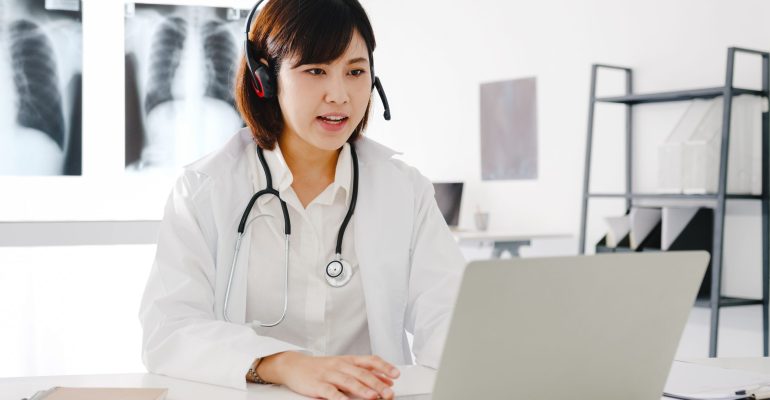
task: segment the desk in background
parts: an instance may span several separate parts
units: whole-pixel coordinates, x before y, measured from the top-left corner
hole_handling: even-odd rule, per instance
[[[520,248],[524,246],[530,246],[532,240],[547,239],[567,239],[572,237],[572,235],[563,233],[555,234],[528,234],[485,231],[453,230],[452,233],[459,244],[470,243],[493,243],[493,249],[492,258],[500,258],[503,252],[508,251],[514,257],[518,257]]]

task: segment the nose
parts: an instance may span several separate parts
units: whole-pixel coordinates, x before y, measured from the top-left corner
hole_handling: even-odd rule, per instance
[[[349,89],[345,81],[344,77],[340,77],[335,75],[330,75],[326,82],[325,101],[330,103],[343,104],[348,103],[350,99],[349,93]]]

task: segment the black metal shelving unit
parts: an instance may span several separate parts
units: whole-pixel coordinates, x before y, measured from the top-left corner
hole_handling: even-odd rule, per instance
[[[626,209],[630,209],[634,200],[647,199],[666,201],[673,200],[707,200],[714,209],[713,230],[713,243],[711,257],[711,282],[710,299],[696,302],[696,306],[708,306],[711,310],[709,356],[716,357],[720,307],[762,305],[763,319],[763,354],[768,357],[768,318],[770,266],[769,234],[770,198],[767,173],[769,165],[769,137],[770,119],[767,111],[762,111],[762,195],[727,194],[727,174],[730,134],[730,121],[733,96],[748,94],[767,98],[770,92],[769,75],[770,58],[768,52],[732,47],[728,49],[725,85],[721,87],[634,95],[632,85],[632,69],[623,67],[598,64],[592,65],[584,180],[583,187],[580,240],[579,252],[585,253],[588,203],[591,198],[617,198],[626,200]],[[632,108],[636,105],[652,103],[673,102],[715,98],[720,96],[724,98],[718,183],[717,193],[700,195],[676,194],[642,194],[633,192],[632,177]],[[761,201],[762,235],[762,299],[746,299],[721,296],[721,285],[723,257],[725,206],[728,199]],[[614,103],[626,105],[625,193],[592,193],[589,188],[595,107],[596,103]],[[733,87],[735,56],[737,52],[758,55],[762,60],[762,90],[750,90]],[[626,84],[624,96],[608,97],[596,97],[597,75],[600,68],[625,71]]]

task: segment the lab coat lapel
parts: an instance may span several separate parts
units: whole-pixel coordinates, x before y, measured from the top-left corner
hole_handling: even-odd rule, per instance
[[[368,152],[365,144],[356,146],[361,154],[359,188],[359,195],[353,220],[355,228],[355,247],[365,296],[370,338],[373,353],[381,356],[393,362],[411,363],[411,360],[405,360],[402,339],[403,335],[403,319],[406,305],[408,285],[408,255],[410,228],[409,218],[412,206],[403,194],[409,188],[397,188],[398,183],[404,181],[392,179],[393,170],[384,167],[389,164],[373,158]]]
[[[219,236],[223,238],[220,248],[217,265],[222,266],[217,272],[217,317],[221,316],[237,239],[237,229],[243,212],[251,197],[263,183],[258,177],[259,170],[257,166],[256,148],[251,142],[245,148],[247,162],[240,164],[234,176],[246,177],[248,181],[237,180],[234,185],[228,189],[230,202],[225,209],[224,220],[230,221],[225,231]],[[241,242],[229,297],[228,308],[228,316],[232,322],[245,323],[248,267],[256,261],[251,257],[252,231],[247,228]],[[250,135],[246,140],[251,141]]]

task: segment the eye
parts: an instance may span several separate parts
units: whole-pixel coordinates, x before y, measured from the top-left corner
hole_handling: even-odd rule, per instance
[[[358,69],[351,71],[351,73],[354,76],[358,76],[362,75],[366,73],[366,71],[362,69]]]
[[[311,75],[315,75],[314,76],[323,74],[325,72],[321,69],[319,68],[312,68],[305,71]]]

